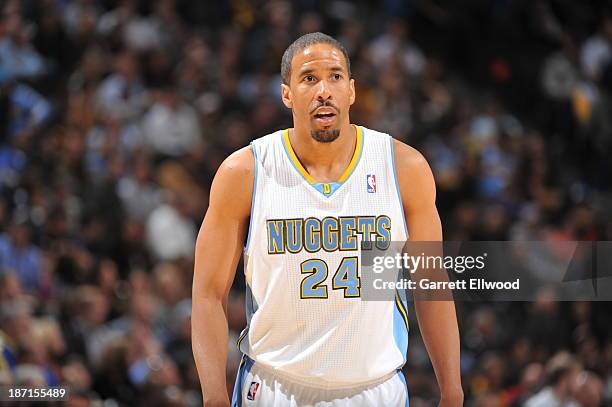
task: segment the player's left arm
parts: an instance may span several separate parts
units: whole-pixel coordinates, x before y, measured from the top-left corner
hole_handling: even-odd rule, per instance
[[[432,362],[440,390],[441,396],[440,407],[463,406],[463,395],[460,372],[460,341],[454,301],[415,300],[414,304],[419,325],[423,340]],[[397,140],[393,140],[396,170],[410,241],[442,241],[442,230],[440,218],[436,206],[436,190],[433,175],[425,158],[416,150]]]

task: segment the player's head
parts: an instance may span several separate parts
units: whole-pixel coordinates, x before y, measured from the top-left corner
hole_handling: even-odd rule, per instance
[[[332,142],[339,136],[341,127],[349,124],[349,107],[355,102],[355,93],[354,82],[350,75],[350,63],[347,51],[336,39],[319,32],[303,35],[291,44],[284,53],[281,65],[281,93],[283,102],[287,107],[292,109],[294,124],[308,127],[313,138],[320,142]]]

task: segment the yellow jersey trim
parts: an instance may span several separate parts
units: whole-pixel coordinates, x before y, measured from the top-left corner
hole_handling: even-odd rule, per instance
[[[351,160],[337,182],[341,183],[345,182],[355,169],[361,155],[363,147],[363,131],[361,126],[353,125],[356,130],[356,146]],[[283,143],[290,159],[293,165],[298,171],[309,183],[314,184],[318,182],[314,179],[302,165],[294,151],[289,138],[289,129],[285,129],[283,132]]]

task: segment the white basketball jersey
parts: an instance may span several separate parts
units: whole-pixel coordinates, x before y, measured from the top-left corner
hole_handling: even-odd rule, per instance
[[[369,240],[406,241],[407,230],[394,167],[392,138],[388,135],[355,125],[357,137],[355,153],[345,172],[337,182],[317,184],[302,166],[291,147],[288,130],[275,132],[252,142],[256,166],[250,224],[245,253],[245,276],[247,287],[247,327],[239,338],[239,348],[257,363],[271,368],[286,377],[314,386],[350,386],[370,382],[393,372],[404,364],[408,340],[406,303],[397,296],[396,301],[361,301],[359,274],[360,242],[365,237]]]

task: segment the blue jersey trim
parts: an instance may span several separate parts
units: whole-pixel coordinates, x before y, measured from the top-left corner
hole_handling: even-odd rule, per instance
[[[247,234],[247,239],[244,250],[246,254],[249,252],[251,239],[251,234],[253,222],[254,209],[255,203],[258,175],[259,170],[258,169],[259,166],[258,163],[255,145],[251,141],[250,145],[254,158],[255,169],[254,167],[254,178],[253,185],[251,206],[249,222],[249,226]]]
[[[408,340],[409,330],[407,316],[407,312],[404,305],[399,296],[396,292],[395,304],[393,314],[393,334],[395,343],[403,358],[402,367],[406,362],[406,357],[408,345]]]
[[[310,184],[321,193],[326,196],[330,196],[343,184],[340,182],[331,182],[327,183],[316,183]],[[329,191],[330,192],[325,192],[325,185],[328,185]]]
[[[407,224],[405,216],[404,208],[400,190],[398,180],[396,169],[394,156],[393,137],[389,136],[391,162],[393,173],[396,189],[397,194],[401,209],[401,213],[403,221],[404,228],[407,240],[409,238]]]
[[[249,348],[248,335],[249,329],[251,322],[252,317],[258,309],[259,306],[253,297],[252,291],[250,287],[247,282],[246,286],[245,301],[245,308],[247,321],[246,326],[241,333],[237,341],[237,348],[243,353],[248,353]],[[244,342],[245,337],[248,341]]]

